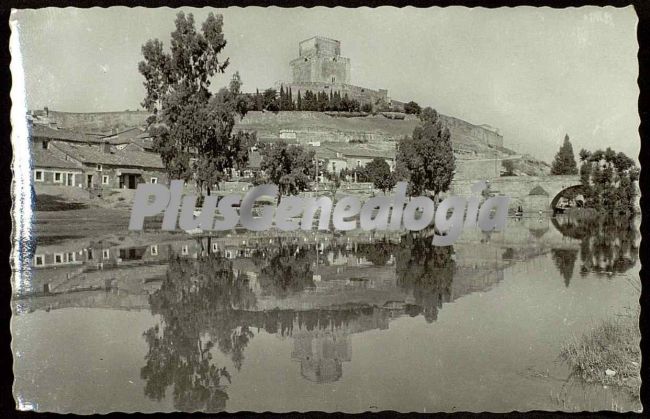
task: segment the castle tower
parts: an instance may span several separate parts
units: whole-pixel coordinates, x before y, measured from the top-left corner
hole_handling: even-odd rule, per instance
[[[318,36],[314,36],[299,43],[299,57],[290,62],[293,76],[293,83],[309,83],[316,82],[321,83],[346,84],[350,84],[350,59],[340,56],[340,41]]]

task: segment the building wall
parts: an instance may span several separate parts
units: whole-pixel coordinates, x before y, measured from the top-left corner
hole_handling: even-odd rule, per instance
[[[45,168],[37,167],[32,170],[32,177],[34,184],[47,185],[53,185],[71,187],[78,187],[82,184],[83,180],[82,172],[80,170],[68,169]],[[42,173],[41,181],[36,179],[36,173],[37,171]],[[69,175],[72,176],[72,185],[69,185],[67,181]],[[57,173],[58,175],[58,181],[57,178]]]
[[[293,82],[298,83],[312,82],[343,83],[350,83],[350,59],[340,56],[340,42],[335,40],[316,37],[301,42],[299,45],[299,57],[290,62],[290,67],[292,68]]]
[[[346,159],[332,158],[331,159],[327,159],[326,164],[326,170],[331,173],[335,173],[339,174],[342,170],[347,168],[348,166],[347,161]]]
[[[351,168],[362,167],[366,165],[372,161],[375,157],[351,156],[346,156],[347,167]],[[395,164],[394,159],[390,158],[383,158],[389,166],[391,171],[394,170]]]
[[[115,189],[120,188],[120,175],[128,168],[108,165],[102,165],[101,170],[98,169],[97,165],[85,165],[84,176],[84,187],[87,187],[87,176],[92,174],[92,188],[102,188]],[[140,183],[152,183],[152,178],[156,178],[156,183],[167,183],[167,176],[163,171],[156,169],[147,169],[133,167],[129,168],[139,170],[143,173],[140,179]]]

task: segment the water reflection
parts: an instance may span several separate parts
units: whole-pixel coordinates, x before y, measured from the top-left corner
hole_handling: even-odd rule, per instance
[[[565,236],[580,240],[580,273],[584,275],[590,272],[602,275],[623,274],[636,265],[638,254],[638,234],[632,217],[598,217],[582,219],[577,217],[564,216],[553,219],[553,225]],[[565,279],[568,287],[577,257],[577,251],[554,250],[554,259],[559,270]]]
[[[450,301],[454,269],[453,247],[431,247],[429,238],[406,235],[397,244],[386,240],[372,244],[366,243],[356,247],[334,243],[327,246],[287,244],[275,241],[266,246],[257,245],[249,254],[254,272],[239,269],[219,253],[193,258],[172,257],[160,288],[150,296],[151,313],[160,316],[160,322],[143,334],[149,348],[140,375],[146,382],[144,392],[150,399],[161,400],[171,386],[175,408],[185,411],[207,410],[216,411],[223,410],[228,399],[225,384],[231,381],[231,372],[224,366],[215,364],[214,349],[228,356],[238,371],[245,360],[244,350],[255,335],[252,330],[257,329],[293,338],[293,349],[289,357],[300,363],[300,374],[306,379],[318,383],[338,381],[343,373],[342,363],[351,361],[352,353],[350,334],[375,329],[387,329],[390,318],[407,314],[411,316],[423,315],[427,322],[434,321],[443,302]],[[277,300],[318,288],[313,280],[320,265],[339,264],[341,259],[352,255],[374,266],[385,266],[394,259],[396,272],[394,288],[404,296],[412,296],[411,302],[389,300],[381,307],[358,303],[314,309],[291,309],[257,310],[258,297],[270,296]]]
[[[509,225],[505,233],[465,232],[454,247],[433,247],[428,237],[415,234],[384,236],[362,233],[336,235],[306,233],[279,237],[275,234],[209,237],[179,236],[165,241],[129,236],[114,236],[84,243],[78,241],[41,245],[35,250],[34,275],[37,293],[15,299],[25,312],[75,307],[144,310],[153,314],[154,324],[137,330],[147,348],[137,356],[140,377],[144,382],[144,398],[154,401],[170,400],[176,410],[221,412],[236,401],[232,388],[247,368],[266,368],[251,351],[266,333],[287,341],[285,347],[274,349],[273,357],[295,362],[296,370],[292,373],[300,382],[333,383],[359,373],[349,367],[367,368],[353,348],[372,331],[392,332],[396,321],[409,322],[409,327],[422,334],[444,323],[449,304],[468,294],[489,291],[503,280],[506,267],[523,266],[516,281],[525,281],[526,270],[545,278],[549,261],[558,269],[551,277],[574,289],[583,286],[573,278],[577,268],[582,275],[626,272],[637,263],[638,235],[631,220],[581,219],[562,216],[551,220],[523,219]],[[469,327],[465,320],[453,315],[459,327]],[[553,299],[544,298],[538,305]]]

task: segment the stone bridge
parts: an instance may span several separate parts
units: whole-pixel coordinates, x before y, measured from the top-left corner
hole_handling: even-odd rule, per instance
[[[525,212],[552,211],[562,193],[571,189],[578,189],[581,185],[579,175],[550,175],[548,176],[510,176],[488,179],[492,193],[499,195],[505,195],[512,198],[510,207],[516,210],[520,205]],[[450,194],[455,195],[467,196],[471,195],[471,186],[480,179],[473,180],[456,180],[451,183]]]

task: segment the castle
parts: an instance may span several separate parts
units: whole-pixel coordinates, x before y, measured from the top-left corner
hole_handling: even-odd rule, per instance
[[[341,56],[341,45],[340,41],[319,36],[300,41],[298,56],[290,62],[292,73],[292,82],[278,82],[278,91],[281,85],[286,89],[290,88],[294,97],[299,93],[303,96],[306,91],[331,93],[338,92],[343,96],[347,94],[349,98],[359,101],[361,105],[369,104],[376,108],[384,108],[391,107],[395,109],[403,109],[403,103],[391,100],[386,89],[375,90],[361,87],[350,84],[350,59],[345,57]]]

